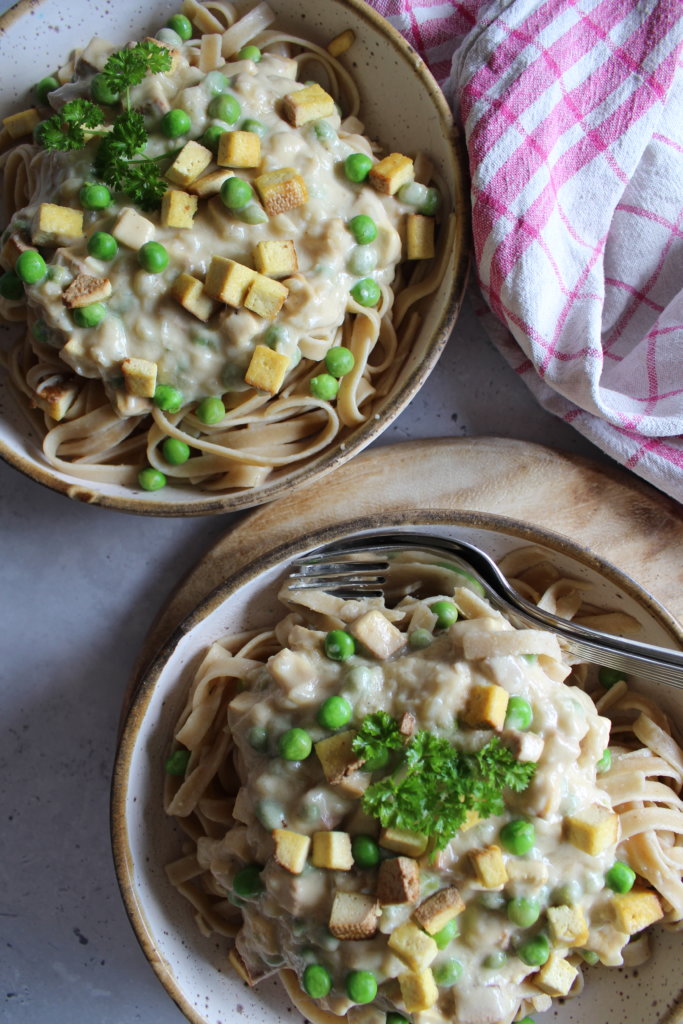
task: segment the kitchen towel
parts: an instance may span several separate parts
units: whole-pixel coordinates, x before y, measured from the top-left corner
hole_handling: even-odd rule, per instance
[[[398,29],[424,59],[450,101],[466,140],[471,178],[472,225],[478,283],[487,333],[544,407],[571,424],[614,459],[683,503],[683,0],[449,0],[372,0],[372,5]]]

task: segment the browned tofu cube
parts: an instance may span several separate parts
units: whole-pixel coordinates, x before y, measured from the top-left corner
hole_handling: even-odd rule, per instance
[[[488,889],[500,889],[508,880],[508,875],[500,847],[494,844],[484,849],[470,851],[469,856],[479,884]]]
[[[335,113],[335,104],[333,99],[318,83],[312,83],[285,96],[283,102],[283,113],[286,120],[294,127],[299,127],[311,121],[330,116]]]
[[[378,659],[385,660],[405,645],[406,637],[379,609],[373,609],[364,613],[349,624],[349,631],[353,636],[360,643]]]
[[[171,293],[178,303],[189,312],[203,322],[207,322],[217,309],[217,305],[211,297],[205,292],[203,283],[198,279],[187,273],[181,273],[174,281],[171,287]]]
[[[434,218],[417,214],[409,214],[406,219],[406,256],[410,260],[432,259],[435,254],[435,244],[434,240],[435,230]]]
[[[12,140],[16,140],[31,134],[36,126],[40,123],[41,119],[37,109],[30,108],[3,118],[2,124]]]
[[[582,908],[578,906],[561,905],[554,907],[548,907],[547,916],[552,940],[557,946],[576,947],[582,947],[588,942],[589,930]]]
[[[248,291],[257,275],[256,271],[244,265],[230,259],[214,255],[209,266],[204,287],[207,294],[216,299],[237,308],[242,306]]]
[[[619,930],[629,935],[636,934],[663,917],[663,911],[657,895],[652,891],[641,889],[635,889],[628,893],[615,894],[612,900],[612,908],[616,925]]]
[[[408,921],[399,926],[391,932],[388,941],[388,946],[404,964],[416,973],[428,968],[438,953],[438,947],[434,939],[419,928],[415,923]]]
[[[224,182],[234,174],[231,170],[224,168],[219,170],[211,172],[196,179],[186,186],[188,191],[201,198],[209,197],[218,195]]]
[[[246,308],[265,319],[274,319],[282,307],[289,291],[285,285],[262,274],[257,274],[246,292],[243,303]]]
[[[271,834],[275,844],[274,859],[277,864],[292,874],[300,874],[304,869],[311,841],[309,836],[285,829],[274,829]]]
[[[578,973],[578,969],[556,953],[552,952],[548,960],[533,977],[534,984],[552,998],[557,998],[568,994]]]
[[[157,377],[157,363],[141,358],[125,358],[120,365],[123,374],[125,388],[128,394],[142,398],[150,398],[154,396]]]
[[[254,132],[238,130],[223,132],[219,137],[217,156],[216,161],[219,166],[233,168],[251,168],[256,167],[260,164],[261,158],[260,137]]]
[[[272,395],[277,393],[282,385],[291,361],[288,356],[271,349],[267,346],[258,344],[255,348],[245,374],[244,380],[251,387],[268,393]]]
[[[103,301],[110,297],[112,290],[109,279],[96,277],[84,274],[78,274],[64,291],[62,295],[62,299],[67,308],[71,309],[84,307],[98,301]]]
[[[420,857],[426,850],[429,841],[426,835],[395,827],[385,827],[381,832],[379,841],[380,845],[395,852],[416,858]]]
[[[321,831],[313,834],[311,863],[316,867],[329,870],[349,871],[353,867],[354,861],[352,853],[351,838],[347,832],[339,831]]]
[[[509,694],[504,688],[496,685],[480,684],[475,684],[470,690],[465,708],[462,714],[463,721],[474,728],[490,728],[499,730],[503,728],[509,699]]]
[[[196,195],[192,195],[180,190],[168,190],[162,198],[161,213],[161,223],[163,227],[188,229],[193,227],[194,217],[197,211],[198,199]]]
[[[292,168],[280,168],[260,175],[255,179],[254,183],[267,214],[272,217],[304,204],[308,199],[308,192],[303,178]]]
[[[290,240],[271,240],[259,241],[254,250],[254,260],[256,268],[261,274],[276,278],[286,277],[298,271],[298,260],[294,242]]]
[[[369,173],[369,181],[378,192],[394,195],[401,186],[413,180],[414,176],[413,161],[406,156],[398,153],[393,153],[374,164]]]
[[[328,924],[331,934],[340,939],[347,940],[358,940],[371,938],[376,932],[380,909],[375,897],[362,893],[336,891]]]
[[[413,917],[424,930],[431,935],[435,935],[453,918],[459,915],[465,908],[464,902],[457,888],[453,886],[449,886],[431,895],[418,906],[414,912]]]
[[[617,815],[608,808],[595,805],[581,811],[565,819],[565,828],[568,841],[579,849],[592,856],[597,856],[610,846],[617,842],[619,829],[619,820]]]
[[[48,203],[41,203],[34,218],[31,235],[34,245],[41,246],[48,246],[67,245],[83,235],[83,211]]]
[[[166,178],[173,183],[184,187],[195,181],[206,169],[214,158],[211,150],[192,139],[184,145],[171,166],[165,173]]]
[[[417,902],[420,892],[420,874],[418,862],[412,858],[404,856],[400,856],[382,861],[379,866],[377,885],[377,897],[381,905],[391,905]]]

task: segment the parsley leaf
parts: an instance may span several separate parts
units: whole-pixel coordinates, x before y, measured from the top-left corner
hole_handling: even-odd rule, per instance
[[[143,41],[128,49],[122,49],[110,55],[105,64],[102,73],[107,84],[114,93],[124,93],[132,87],[141,83],[148,72],[155,73],[170,71],[172,64],[172,56],[167,48],[148,41]]]
[[[368,759],[382,750],[404,749],[392,772],[372,784],[362,798],[363,810],[380,821],[384,827],[397,827],[433,837],[436,850],[445,847],[465,821],[469,811],[474,811],[483,819],[504,811],[503,790],[507,787],[518,793],[527,788],[535,773],[536,764],[517,761],[496,735],[477,752],[466,752],[453,747],[448,740],[424,730],[419,731],[404,745],[395,722],[385,711],[365,717],[353,745],[353,751]]]
[[[58,113],[43,122],[39,129],[39,139],[44,148],[64,151],[82,149],[89,140],[86,136],[86,129],[94,129],[103,124],[104,114],[100,107],[85,99],[79,98],[67,102]]]

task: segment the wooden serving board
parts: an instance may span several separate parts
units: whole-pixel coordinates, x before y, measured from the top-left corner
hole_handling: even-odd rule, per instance
[[[526,442],[492,437],[422,440],[374,448],[360,455],[320,480],[253,512],[232,525],[186,577],[152,628],[138,663],[141,669],[180,623],[215,586],[266,551],[317,530],[346,520],[411,509],[483,512],[518,519],[563,536],[609,561],[635,580],[683,624],[683,512],[680,505],[627,472]]]

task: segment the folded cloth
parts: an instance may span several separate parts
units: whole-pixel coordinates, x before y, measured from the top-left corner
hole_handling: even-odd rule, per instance
[[[485,319],[492,339],[545,408],[570,423],[613,458],[683,503],[683,3],[679,0],[501,0],[440,3],[436,0],[372,0],[373,6],[404,34],[430,67],[450,100],[466,138],[471,177],[472,226],[479,288],[492,314]]]

